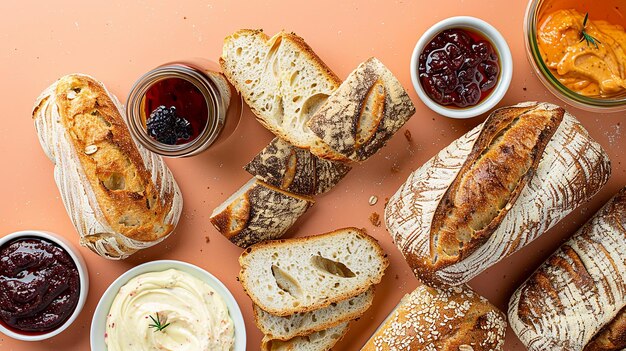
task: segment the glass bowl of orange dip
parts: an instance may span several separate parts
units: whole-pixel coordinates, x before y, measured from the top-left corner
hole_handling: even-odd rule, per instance
[[[601,112],[613,112],[626,110],[626,4],[626,0],[531,0],[527,8],[524,32],[528,59],[542,82],[552,93],[567,103],[586,110]]]

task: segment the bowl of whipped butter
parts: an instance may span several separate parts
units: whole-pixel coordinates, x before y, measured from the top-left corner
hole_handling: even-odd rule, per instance
[[[91,326],[90,341],[92,350],[97,351],[148,350],[205,351],[244,351],[246,347],[246,333],[242,314],[234,297],[220,281],[208,272],[196,266],[181,261],[161,260],[146,263],[130,269],[113,282],[103,295],[95,311]]]

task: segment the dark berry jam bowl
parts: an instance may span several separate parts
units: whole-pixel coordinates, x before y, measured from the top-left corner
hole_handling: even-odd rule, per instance
[[[135,83],[127,99],[127,121],[133,138],[149,150],[163,156],[172,157],[184,157],[196,155],[210,147],[223,141],[231,135],[238,125],[242,109],[242,99],[236,90],[219,71],[219,66],[211,61],[199,59],[164,64],[146,73]],[[167,138],[167,143],[155,137],[155,130],[149,130],[147,123],[152,113],[157,113],[160,106],[168,110],[174,106],[180,121],[191,124],[184,138]],[[162,134],[163,130],[159,128],[158,133]]]
[[[486,22],[477,18],[465,16],[459,16],[446,19],[432,26],[419,39],[412,53],[410,68],[412,83],[418,95],[425,105],[437,113],[446,117],[462,119],[478,116],[487,112],[497,105],[507,92],[512,78],[513,64],[511,53],[507,43],[501,34],[492,26]],[[486,92],[475,105],[468,105],[464,107],[459,107],[452,105],[443,105],[434,100],[427,92],[420,78],[420,58],[429,44],[445,31],[460,30],[484,39],[495,52],[494,59],[497,63],[499,68],[495,85]]]
[[[71,313],[61,324],[48,330],[36,331],[23,331],[8,325],[4,320],[0,320],[0,332],[5,335],[14,339],[25,341],[41,341],[55,336],[67,329],[76,319],[80,313],[86,301],[89,288],[89,280],[87,266],[80,252],[76,249],[64,238],[56,234],[49,232],[33,230],[27,230],[10,234],[0,238],[0,250],[13,243],[25,240],[35,241],[50,244],[54,247],[59,249],[63,254],[67,253],[73,264],[71,267],[76,269],[78,273],[78,297]]]

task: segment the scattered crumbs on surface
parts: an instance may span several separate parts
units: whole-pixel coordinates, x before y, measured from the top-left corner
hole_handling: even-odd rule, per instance
[[[188,18],[185,16],[182,18],[185,20]]]
[[[389,201],[389,198],[387,197],[385,197],[384,207],[386,207]]]
[[[210,237],[209,236],[205,236],[205,243],[210,243]]]
[[[618,122],[618,123],[608,128],[608,129],[605,133],[606,136],[610,145],[620,144],[621,134],[621,123]]]
[[[399,165],[394,163],[391,167],[391,173],[395,173],[394,174],[399,172],[400,171],[400,167]]]
[[[407,141],[410,143],[413,141],[411,133],[409,129],[406,129],[404,133],[404,135]]]
[[[525,87],[521,88],[524,90],[522,91],[527,91],[527,88]]]
[[[370,207],[371,206],[375,205],[378,201],[378,197],[376,195],[372,195],[369,199],[368,203],[369,203]]]
[[[435,118],[433,116],[432,120],[435,121]]]
[[[395,274],[395,279],[398,280],[399,279],[399,275],[397,274]]]
[[[364,232],[366,235],[367,233],[367,229],[364,227],[359,229]]]
[[[378,227],[381,225],[380,215],[376,212],[372,212],[370,216],[369,217],[370,222],[375,226]]]
[[[235,277],[235,280],[239,282],[239,277],[237,277],[239,276]]]

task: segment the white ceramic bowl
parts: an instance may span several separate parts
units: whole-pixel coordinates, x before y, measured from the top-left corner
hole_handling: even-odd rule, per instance
[[[246,332],[243,317],[240,309],[234,297],[221,281],[214,276],[203,269],[194,265],[185,262],[172,260],[160,260],[145,263],[135,267],[127,271],[114,281],[104,293],[99,302],[94,313],[91,325],[90,336],[90,345],[92,351],[103,351],[107,350],[105,341],[106,323],[107,315],[114,300],[120,288],[133,278],[144,273],[163,271],[169,269],[176,269],[188,273],[206,283],[216,291],[225,301],[234,324],[235,332],[235,338],[234,351],[246,351]]]
[[[80,313],[85,303],[88,294],[89,286],[89,280],[87,266],[79,251],[72,246],[66,239],[56,234],[49,232],[33,230],[26,230],[13,233],[0,238],[0,248],[6,243],[15,239],[29,237],[41,238],[52,242],[59,246],[67,252],[72,259],[76,266],[79,274],[79,279],[80,287],[79,298],[75,309],[66,322],[57,328],[46,333],[38,334],[23,334],[8,329],[0,323],[0,332],[12,338],[25,341],[39,341],[50,338],[62,332],[70,326],[76,319]]]
[[[434,25],[425,32],[418,41],[413,51],[410,66],[411,77],[413,85],[419,97],[429,108],[438,113],[447,117],[462,119],[474,117],[486,113],[502,100],[509,86],[512,78],[513,64],[511,53],[509,48],[503,36],[492,26],[486,22],[477,18],[465,16],[459,16],[446,19]],[[418,69],[419,57],[426,45],[436,36],[445,29],[462,28],[469,29],[482,34],[494,45],[499,56],[500,68],[500,73],[498,81],[492,92],[482,101],[478,104],[474,106],[463,108],[449,108],[439,104],[431,99],[426,93],[420,84]]]

